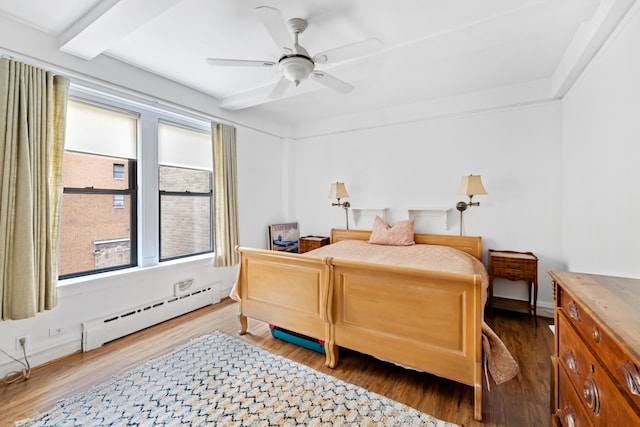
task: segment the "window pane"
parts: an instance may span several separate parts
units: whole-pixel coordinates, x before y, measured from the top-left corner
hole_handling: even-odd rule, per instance
[[[85,188],[92,187],[98,189],[127,189],[129,185],[128,180],[128,159],[116,158],[73,152],[65,151],[64,156],[64,173],[63,180],[65,188]],[[115,177],[115,163],[123,166],[123,178],[119,179]]]
[[[164,166],[160,166],[159,171],[159,185],[160,191],[208,193],[211,189],[211,172],[204,170],[198,170]]]
[[[116,179],[125,179],[126,176],[125,171],[125,166],[124,164],[114,163],[113,166],[113,178]]]
[[[113,206],[117,208],[124,208],[125,206],[125,196],[120,194],[115,194],[117,195],[113,195]]]
[[[160,233],[161,237],[161,260],[190,254],[208,252],[212,250],[211,234],[211,198],[194,196],[173,196],[160,194],[161,208],[161,229]]]
[[[63,194],[60,236],[60,249],[59,274],[64,275],[120,266],[125,266],[131,264],[130,238],[131,229],[130,218],[131,200],[130,196],[124,196],[124,209],[114,207],[114,195],[80,194]]]

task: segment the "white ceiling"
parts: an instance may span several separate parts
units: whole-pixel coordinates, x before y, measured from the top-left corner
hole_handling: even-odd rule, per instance
[[[221,107],[231,110],[244,108],[294,123],[426,102],[545,80],[559,88],[558,75],[560,68],[572,69],[566,58],[580,58],[584,50],[597,48],[587,42],[579,43],[580,29],[601,24],[605,19],[595,21],[604,6],[614,4],[617,0],[236,0],[64,0],[43,2],[39,0],[1,0],[0,16],[31,26],[55,38],[61,50],[91,61],[99,55],[106,55],[198,90],[219,99]],[[312,54],[370,38],[379,40],[382,46],[379,52],[328,66],[326,72],[356,86],[350,94],[340,94],[310,80],[288,88],[283,97],[274,101],[266,96],[280,77],[275,68],[215,67],[204,62],[207,57],[277,61],[282,52],[259,19],[255,7],[263,5],[279,9],[285,19],[297,17],[307,19],[309,26],[300,37],[300,44]]]

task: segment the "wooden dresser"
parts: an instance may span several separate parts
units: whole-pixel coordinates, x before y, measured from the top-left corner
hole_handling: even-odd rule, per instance
[[[552,394],[552,424],[568,427],[593,426],[640,426],[640,279],[635,279],[567,272],[561,273],[551,271],[555,292],[555,334]]]

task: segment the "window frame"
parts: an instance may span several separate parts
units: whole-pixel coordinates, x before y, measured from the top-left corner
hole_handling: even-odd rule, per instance
[[[131,234],[131,251],[138,264],[118,267],[112,270],[122,270],[160,266],[160,235],[159,190],[158,169],[159,165],[158,152],[158,126],[162,122],[209,134],[211,130],[212,117],[193,110],[178,108],[165,104],[150,104],[148,100],[141,99],[122,92],[91,88],[72,81],[69,90],[69,99],[96,105],[103,108],[136,115],[138,119],[136,150],[136,170],[131,172],[129,178],[135,180],[137,194],[130,199],[135,205],[130,212],[137,217],[131,221],[131,228],[136,232]],[[210,228],[212,243],[212,251],[201,254],[187,255],[176,262],[185,262],[190,260],[214,256],[213,240],[215,236],[215,202],[211,201],[212,212]],[[59,286],[77,282],[73,277],[100,277],[101,271],[93,270],[80,274],[59,276]],[[111,273],[107,271],[102,274]]]

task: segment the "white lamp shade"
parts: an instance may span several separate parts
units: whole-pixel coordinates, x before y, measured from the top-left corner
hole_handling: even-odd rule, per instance
[[[343,182],[336,182],[331,184],[330,192],[328,198],[337,199],[339,199],[349,197],[349,195]]]
[[[284,58],[278,62],[280,62],[280,66],[286,79],[297,84],[301,81],[307,78],[314,68],[314,63],[306,58],[298,56],[293,56],[291,57]]]
[[[457,195],[465,195],[470,197],[476,195],[484,195],[488,194],[485,189],[482,183],[480,175],[470,175],[466,176],[463,176]]]

